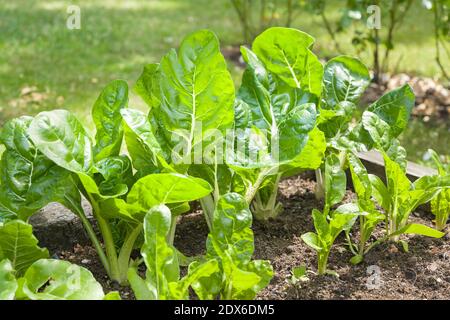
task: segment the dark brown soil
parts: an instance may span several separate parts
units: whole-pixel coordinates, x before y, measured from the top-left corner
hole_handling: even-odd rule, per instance
[[[442,239],[432,239],[416,236],[405,237],[409,243],[409,253],[404,252],[402,248],[392,243],[387,243],[376,247],[368,253],[364,262],[356,266],[350,265],[349,260],[352,256],[348,250],[344,238],[338,238],[332,250],[329,261],[329,268],[338,273],[340,277],[315,275],[317,261],[315,252],[304,244],[300,237],[304,232],[313,231],[311,212],[313,208],[322,208],[322,204],[315,199],[314,192],[315,182],[307,177],[296,177],[282,182],[280,189],[280,200],[284,205],[285,210],[277,219],[266,222],[254,221],[255,245],[255,259],[270,259],[274,268],[275,274],[269,286],[258,295],[258,299],[435,299],[450,299],[450,240],[448,234]],[[196,255],[204,253],[206,239],[208,231],[201,212],[197,211],[184,216],[180,219],[175,240],[175,246],[186,255]],[[89,247],[76,246],[73,252],[63,252],[60,257],[80,264],[90,269],[104,286],[106,291],[119,289],[107,279],[93,249]],[[303,265],[309,270],[308,275],[309,281],[300,282],[295,285],[289,283],[292,268]],[[411,218],[416,221],[431,226],[432,216],[424,212],[418,211]],[[123,299],[133,299],[132,292],[126,288],[120,290]],[[349,191],[345,200],[350,202],[354,195]],[[381,228],[375,231],[375,237],[381,235],[383,230]],[[378,276],[374,275],[373,270],[379,271]]]

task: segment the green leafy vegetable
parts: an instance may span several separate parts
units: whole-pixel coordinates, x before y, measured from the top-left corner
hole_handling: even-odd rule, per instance
[[[127,107],[128,99],[128,86],[126,82],[122,80],[115,80],[106,86],[95,103],[92,110],[92,116],[97,129],[97,132],[95,138],[96,144],[94,148],[95,161],[98,161],[107,157],[119,155],[122,142],[123,133],[121,110]]]
[[[43,249],[38,246],[38,240],[32,235],[32,226],[20,220],[13,220],[0,226],[0,261],[4,259],[8,259],[13,269],[20,275],[24,273],[27,268],[37,260],[50,257],[47,249]]]
[[[435,216],[435,220],[436,228],[441,231],[445,228],[450,214],[450,188],[447,188],[440,191],[431,201],[431,211]],[[431,155],[431,156],[437,167],[440,176],[444,176],[449,174],[445,169],[440,159],[438,154],[433,150],[429,149],[428,151]]]
[[[13,300],[15,296],[15,293],[18,288],[18,284],[14,274],[14,270],[12,264],[8,259],[3,259],[5,260],[0,260],[0,300]]]
[[[175,248],[167,241],[172,224],[172,215],[168,207],[164,205],[160,205],[152,208],[146,216],[144,222],[144,227],[145,243],[141,251],[145,264],[147,268],[145,280],[140,277],[134,267],[130,268],[128,272],[128,279],[138,300],[146,300],[188,299],[189,291],[189,287],[200,279],[212,275],[218,271],[218,264],[216,260],[210,260],[202,264],[192,263],[186,276],[180,279],[180,270],[178,258],[178,254]]]
[[[224,299],[253,299],[259,291],[268,285],[273,275],[272,267],[268,261],[258,260],[252,260],[254,245],[253,233],[250,227],[252,222],[252,215],[245,200],[241,195],[234,193],[229,193],[220,197],[214,215],[213,226],[212,230],[208,236],[207,245],[207,259],[218,259],[222,276],[218,277],[215,273],[209,279],[204,279],[200,282],[211,289],[207,292],[207,298],[213,298],[218,295]],[[194,285],[194,289],[200,297],[204,296],[205,292]]]

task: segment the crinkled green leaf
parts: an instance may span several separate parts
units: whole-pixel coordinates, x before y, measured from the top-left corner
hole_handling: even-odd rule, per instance
[[[382,120],[379,116],[374,113],[369,111],[365,111],[362,116],[362,123],[365,130],[367,130],[373,140],[378,147],[382,150],[387,150],[391,141],[393,138],[390,134],[390,128],[389,124]]]
[[[32,300],[102,300],[105,296],[102,287],[95,279],[91,272],[86,269],[66,261],[47,259],[41,259],[28,268],[24,276],[23,291],[28,298]]]
[[[0,260],[7,259],[11,262],[12,266],[19,276],[27,270],[27,268],[37,260],[47,258],[49,255],[48,250],[38,246],[38,241],[34,236],[32,232],[32,226],[20,220],[12,220],[0,226]]]
[[[128,86],[125,80],[114,80],[105,87],[94,104],[92,111],[93,120],[97,130],[95,138],[96,144],[94,148],[95,161],[99,161],[107,157],[119,155],[123,137],[122,118],[120,112],[122,109],[127,107],[128,101]]]
[[[127,193],[129,189],[134,184],[133,170],[130,159],[126,156],[122,155],[123,156],[113,156],[105,158],[95,164],[96,169],[100,174],[102,178],[97,181],[99,190],[102,195],[110,195],[108,196],[121,195]]]
[[[407,84],[399,88],[384,94],[381,98],[371,105],[367,110],[374,113],[382,119],[386,123],[389,125],[389,135],[396,138],[407,126],[411,113],[415,103],[415,96],[411,87]]]
[[[11,263],[8,259],[3,259],[5,260],[0,260],[0,300],[14,300],[16,291],[18,288],[18,284],[15,276],[13,267]]]
[[[92,142],[83,126],[74,115],[65,110],[54,110],[49,112],[42,112],[34,118],[28,130],[29,136],[39,150],[48,158],[61,167],[73,172],[88,172],[91,168],[93,164]]]
[[[158,96],[157,92],[159,89],[157,77],[158,70],[159,64],[146,64],[141,74],[134,87],[134,91],[147,103],[149,107],[153,107],[158,106],[160,102],[157,96]]]
[[[161,165],[165,168],[169,168],[167,161],[169,160],[169,156],[158,140],[153,131],[149,120],[147,116],[139,110],[129,109],[123,109],[121,112],[123,119],[125,122],[125,138],[130,155],[133,160],[134,167],[137,169],[145,172],[152,171],[152,166],[157,166]]]
[[[0,141],[5,145],[6,149],[2,155],[0,174],[0,220],[19,218],[25,220],[37,211],[51,202],[59,202],[69,207],[68,202],[80,202],[80,197],[75,184],[70,173],[64,169],[59,167],[37,150],[30,138],[27,131],[33,118],[29,117],[21,117],[12,120],[5,124],[0,135]]]
[[[222,133],[227,129],[232,127],[234,116],[233,108],[234,102],[234,85],[226,64],[225,60],[220,51],[219,42],[214,33],[206,30],[200,30],[185,37],[180,45],[178,53],[174,50],[170,51],[167,55],[162,58],[159,68],[159,94],[161,103],[159,107],[151,110],[151,116],[159,126],[160,130],[171,150],[171,156],[174,162],[190,163],[195,147],[201,145],[205,148],[208,143],[204,137],[208,135],[211,130],[217,130]],[[182,146],[180,151],[177,146]]]
[[[213,259],[207,261],[203,263],[192,263],[189,267],[187,275],[177,282],[173,282],[169,283],[169,287],[171,299],[181,300],[185,300],[189,298],[189,289],[193,284],[198,283],[201,278],[207,278],[214,274],[218,273],[219,267],[217,260]]]
[[[145,217],[144,222],[144,232],[145,242],[141,250],[142,255],[147,269],[146,273],[145,286],[149,292],[142,295],[151,297],[153,294],[155,299],[168,299],[170,294],[169,289],[169,282],[178,281],[179,277],[179,268],[176,251],[168,244],[166,238],[171,226],[171,211],[164,205],[160,205],[152,208]],[[145,285],[139,280],[137,280],[132,277],[129,281],[134,289],[133,285],[140,284],[136,287],[136,291]]]
[[[212,230],[208,236],[207,245],[207,257],[217,259],[220,265],[221,271],[224,275],[222,281],[222,290],[221,294],[224,299],[253,299],[259,291],[267,285],[272,276],[272,268],[268,262],[260,261],[251,261],[254,249],[254,244],[253,233],[251,229],[252,216],[247,203],[241,195],[234,193],[224,194],[219,200],[214,215],[213,226]]]
[[[253,42],[252,49],[270,72],[275,74],[292,87],[301,89],[312,93],[319,97],[321,93],[322,87],[323,66],[315,55],[310,50],[315,40],[310,36],[298,30],[288,28],[276,27],[268,29],[259,35]]]
[[[330,208],[334,205],[342,201],[345,195],[346,189],[346,178],[345,171],[342,169],[340,160],[338,156],[334,154],[330,154],[325,161],[325,202],[327,207]]]
[[[328,61],[325,66],[324,71],[323,84],[324,82],[324,95],[326,103],[330,108],[342,102],[351,102],[357,104],[360,98],[371,81],[368,69],[362,62],[355,58],[348,56],[338,56]]]

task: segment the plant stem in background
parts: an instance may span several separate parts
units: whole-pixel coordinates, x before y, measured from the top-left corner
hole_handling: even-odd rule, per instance
[[[379,45],[380,40],[378,28],[373,30],[374,48],[373,56],[374,62],[374,77],[373,79],[375,83],[380,84],[381,79],[381,75],[380,58],[379,59],[380,51],[380,43]]]
[[[290,27],[292,23],[293,15],[293,5],[292,0],[287,0],[287,14],[286,27]]]
[[[394,0],[393,4],[389,12],[389,24],[387,37],[385,42],[386,44],[385,54],[383,60],[381,72],[386,72],[389,65],[389,55],[393,48],[393,43],[395,30],[400,27],[404,19],[412,4],[412,0],[408,0],[407,4],[406,4],[404,9],[398,17],[397,14],[400,10],[399,5],[400,4],[399,0]]]
[[[243,36],[245,44],[249,44],[251,42],[250,17],[251,19],[250,14],[248,9],[249,1],[245,0],[240,1],[238,0],[231,0],[231,2],[238,16],[241,25],[242,31]]]
[[[434,30],[435,46],[435,50],[436,54],[435,59],[443,75],[446,79],[450,81],[450,76],[446,71],[441,61],[440,52],[440,41],[439,26],[440,14],[438,6],[439,5],[437,0],[433,0],[433,4],[434,24]],[[445,48],[445,44],[443,44],[444,49]]]
[[[335,36],[335,32],[333,31],[329,22],[325,14],[324,9],[323,11],[322,9],[320,14],[323,22],[325,26],[327,31],[331,38],[335,47],[335,50],[339,53],[341,53],[342,52],[340,48],[339,44]]]

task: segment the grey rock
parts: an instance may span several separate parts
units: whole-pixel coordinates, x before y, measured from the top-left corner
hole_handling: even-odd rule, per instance
[[[33,226],[33,231],[36,237],[39,239],[39,246],[48,248],[51,253],[57,252],[63,250],[71,250],[75,244],[79,244],[84,245],[90,242],[88,237],[79,218],[69,210],[60,204],[58,203],[51,203],[30,218],[30,222]],[[93,224],[92,211],[88,202],[83,200],[83,207],[88,218]]]

